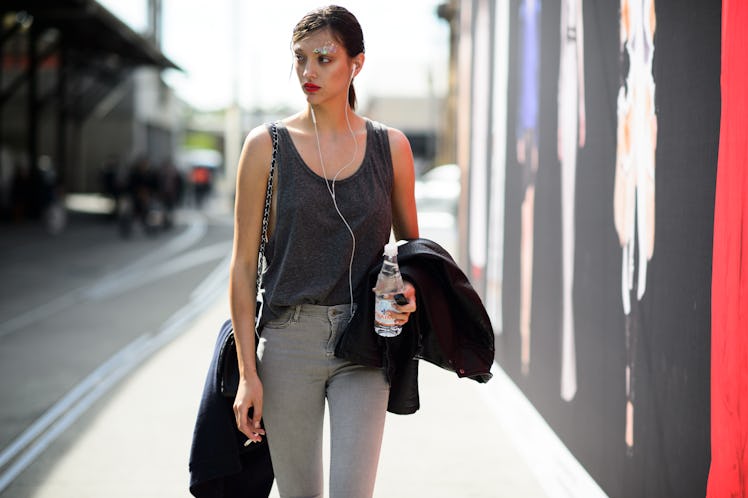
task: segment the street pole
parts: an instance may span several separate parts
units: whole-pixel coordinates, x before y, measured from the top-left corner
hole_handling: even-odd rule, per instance
[[[241,146],[241,110],[239,102],[239,82],[240,78],[239,63],[240,44],[239,35],[239,0],[232,0],[231,5],[230,49],[231,53],[229,73],[232,85],[231,102],[225,111],[224,132],[224,168],[227,191],[231,193],[229,200],[232,208],[235,192],[237,169]]]

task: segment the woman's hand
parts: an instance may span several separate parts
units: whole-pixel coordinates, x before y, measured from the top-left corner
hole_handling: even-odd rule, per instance
[[[247,436],[248,440],[244,445],[262,441],[262,436],[266,434],[260,424],[262,416],[262,409],[263,389],[262,384],[257,374],[255,373],[246,378],[240,379],[236,397],[233,405],[233,409],[238,430]],[[253,413],[251,418],[248,416],[251,409]]]
[[[414,286],[410,282],[404,281],[404,289],[402,293],[407,300],[407,304],[395,304],[390,312],[395,321],[396,325],[401,326],[408,322],[411,313],[416,312],[416,291]]]

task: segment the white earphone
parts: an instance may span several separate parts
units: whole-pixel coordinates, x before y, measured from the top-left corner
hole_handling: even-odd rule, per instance
[[[352,240],[351,257],[349,263],[349,270],[348,275],[351,312],[352,317],[354,313],[353,286],[352,285],[352,270],[356,247],[356,238],[353,230],[338,206],[335,194],[335,184],[339,175],[345,170],[352,165],[357,157],[359,148],[358,141],[350,123],[348,109],[346,100],[346,106],[345,113],[348,129],[354,142],[354,151],[351,160],[344,166],[340,168],[329,182],[322,153],[315,112],[313,105],[310,105],[311,116],[314,127],[318,155],[326,187],[329,193],[334,207],[338,215],[350,234]],[[350,86],[358,68],[358,64],[354,62],[349,83]]]

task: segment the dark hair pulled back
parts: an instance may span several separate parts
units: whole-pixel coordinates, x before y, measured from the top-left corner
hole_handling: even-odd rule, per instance
[[[337,39],[344,47],[349,57],[353,57],[365,52],[363,34],[360,24],[354,15],[343,7],[335,5],[328,6],[319,8],[306,14],[295,26],[293,31],[292,44],[305,38],[314,32],[322,29],[329,28]],[[356,96],[354,87],[351,81],[348,96],[348,102],[353,110],[356,105]]]

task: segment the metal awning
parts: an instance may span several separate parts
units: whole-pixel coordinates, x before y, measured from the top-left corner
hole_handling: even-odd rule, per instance
[[[126,24],[94,0],[3,0],[0,4],[0,11],[4,17],[10,13],[25,13],[31,16],[35,24],[41,28],[52,28],[64,33],[65,41],[69,47],[92,56],[109,60],[113,57],[118,58],[122,65],[153,65],[164,69],[169,68],[180,69],[177,65],[166,57],[154,43],[134,31]]]

